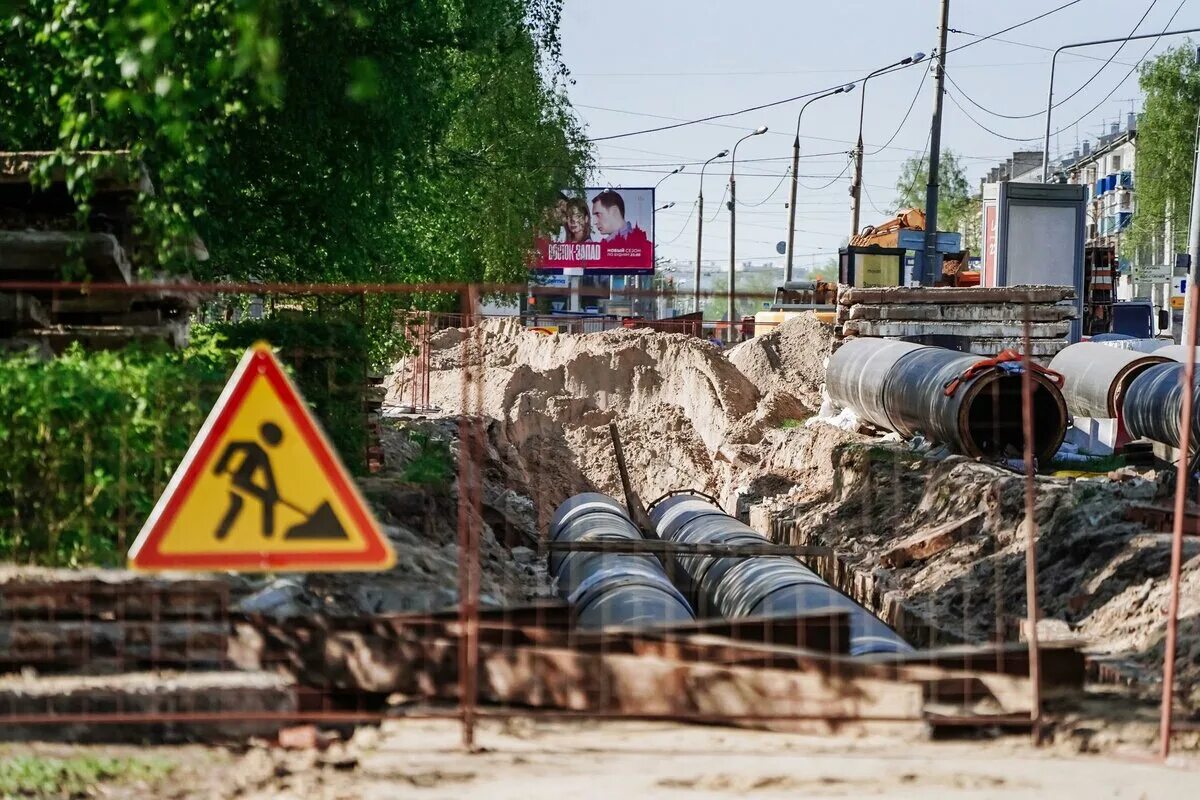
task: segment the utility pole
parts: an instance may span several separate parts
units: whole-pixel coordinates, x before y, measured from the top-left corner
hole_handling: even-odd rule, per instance
[[[850,83],[810,99],[801,108],[797,116],[796,131],[793,147],[793,156],[792,160],[788,231],[786,245],[785,283],[791,282],[793,278],[793,259],[798,183],[798,176],[800,152],[799,132],[801,119],[805,110],[812,103],[824,98],[851,91],[855,88],[855,83]]]
[[[705,168],[713,161],[723,158],[728,155],[729,150],[723,150],[715,156],[707,160],[701,168],[698,201],[698,223],[696,260],[694,268],[694,279],[695,277],[693,311],[698,314],[701,310],[701,276],[702,236],[704,217],[703,183]]]
[[[748,138],[765,134],[768,130],[768,126],[762,126],[740,138],[735,144],[732,150],[729,185],[730,237],[730,254],[728,278],[728,290],[727,297],[728,303],[727,316],[729,325],[726,337],[732,337],[736,318],[735,298],[736,293],[735,286],[736,274],[735,270],[736,258],[736,179],[735,175],[737,147]]]
[[[1190,289],[1196,280],[1197,272],[1197,263],[1200,259],[1200,110],[1198,110],[1197,123],[1197,131],[1192,182],[1192,197],[1190,215],[1188,252],[1190,257],[1185,295],[1185,302],[1183,330],[1187,331],[1193,315],[1198,312],[1192,303],[1193,294]],[[1195,55],[1200,62],[1200,49]]]
[[[941,276],[941,264],[937,246],[937,241],[940,153],[945,68],[950,0],[941,0],[941,11],[939,31],[939,44],[933,67],[935,71],[935,94],[930,136],[928,175],[925,212],[925,247],[923,263],[918,276],[923,284],[935,285]]]

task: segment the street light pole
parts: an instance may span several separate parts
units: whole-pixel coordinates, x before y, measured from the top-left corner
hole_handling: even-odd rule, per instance
[[[1043,155],[1043,183],[1049,183],[1049,144],[1051,132],[1051,117],[1053,105],[1054,74],[1058,55],[1065,50],[1114,43],[1118,43],[1153,38],[1157,39],[1166,36],[1200,32],[1200,28],[1192,28],[1131,36],[1088,41],[1068,44],[1061,46],[1054,51],[1051,62],[1048,85],[1046,121]]]
[[[719,153],[705,162],[700,173],[700,185],[698,199],[698,225],[696,259],[694,273],[695,282],[694,291],[693,313],[700,313],[700,296],[702,241],[702,234],[704,218],[703,183],[705,170],[710,162],[728,156],[729,150],[723,150]]]
[[[748,138],[764,134],[768,131],[767,126],[762,126],[744,136],[736,142],[732,152],[731,162],[729,199],[730,221],[730,254],[728,284],[728,305],[727,314],[729,325],[729,331],[732,331],[735,320],[735,274],[736,252],[736,184],[735,171],[737,147]]]
[[[813,98],[803,104],[797,116],[796,131],[793,147],[792,172],[789,209],[789,216],[785,272],[784,283],[791,282],[793,275],[793,257],[798,181],[799,158],[800,154],[799,132],[801,119],[805,110],[810,105],[818,100],[842,93],[852,91],[856,84],[850,83]]]
[[[676,174],[678,174],[684,171],[686,165],[682,165],[668,173],[658,180],[654,186],[654,189],[657,190],[658,186],[668,178]]]
[[[851,238],[858,234],[860,218],[860,207],[864,145],[863,140],[863,128],[865,112],[865,102],[866,84],[870,78],[898,67],[921,62],[925,57],[924,53],[918,52],[913,55],[895,63],[880,68],[868,74],[862,81],[862,93],[860,97],[860,115],[857,142],[855,148],[855,173],[853,183],[851,187],[852,203],[852,229],[850,234]]]
[[[926,278],[920,282],[935,285],[943,272],[937,249],[938,200],[939,190],[940,149],[949,9],[950,0],[942,0],[939,33],[939,45],[934,63],[935,73],[935,95],[929,147],[929,160],[927,172],[927,190],[925,208],[925,237],[924,262],[916,271],[919,280],[923,270]]]

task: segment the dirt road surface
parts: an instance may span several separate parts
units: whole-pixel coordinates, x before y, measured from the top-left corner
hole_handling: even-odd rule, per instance
[[[155,785],[101,787],[97,797],[238,798],[245,800],[380,800],[402,797],[426,799],[551,800],[597,798],[862,798],[1115,798],[1148,799],[1200,797],[1200,762],[1192,756],[1165,766],[1152,762],[1146,750],[1089,755],[1068,754],[1062,748],[1033,750],[1023,735],[982,741],[932,742],[888,736],[826,737],[656,723],[575,723],[487,720],[479,727],[479,754],[461,752],[457,723],[446,720],[403,720],[358,730],[350,740],[321,751],[256,747],[242,753],[216,748],[102,748],[26,746],[22,750],[45,755],[81,754],[162,759],[175,765],[168,777]],[[6,747],[5,757],[18,752]]]

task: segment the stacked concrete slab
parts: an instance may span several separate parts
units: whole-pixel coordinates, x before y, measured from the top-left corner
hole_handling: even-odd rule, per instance
[[[1055,286],[980,287],[899,287],[867,288],[840,286],[838,292],[837,339],[859,336],[934,342],[930,337],[951,336],[962,337],[969,352],[990,357],[1006,349],[1022,350],[1026,312],[1030,319],[1031,355],[1049,359],[1068,345],[1071,321],[1076,315],[1074,288]]]
[[[46,353],[58,352],[74,341],[90,348],[119,347],[131,341],[162,340],[176,347],[186,344],[188,320],[199,299],[175,279],[160,281],[162,288],[136,292],[119,288],[139,281],[136,275],[154,271],[135,236],[134,204],[138,195],[154,192],[145,170],[125,153],[95,154],[109,165],[97,176],[85,219],[66,188],[66,171],[51,170],[48,185],[32,181],[47,153],[0,153],[0,349],[25,350],[32,346]],[[61,281],[91,282],[99,288],[91,291],[39,288]],[[197,255],[203,257],[203,247],[197,243]]]

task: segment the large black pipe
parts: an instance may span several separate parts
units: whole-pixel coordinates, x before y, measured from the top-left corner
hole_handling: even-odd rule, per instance
[[[1123,420],[1130,435],[1135,438],[1146,438],[1178,448],[1181,443],[1182,402],[1184,395],[1184,376],[1185,364],[1176,362],[1150,366],[1141,371],[1131,382],[1125,392],[1123,400]],[[1194,419],[1193,426],[1192,449],[1196,448],[1196,432],[1200,427]],[[1194,404],[1196,420],[1200,420],[1200,404]],[[1198,375],[1193,388],[1194,392],[1200,389],[1200,375]]]
[[[567,552],[555,551],[550,554],[549,571],[557,580],[559,594],[575,608],[577,625],[593,629],[608,626],[634,626],[673,623],[694,620],[694,615],[688,602],[669,580],[661,563],[654,555],[573,551]],[[584,493],[568,499],[557,510],[550,524],[550,540],[554,542],[642,541],[641,533],[629,518],[625,509],[613,499],[598,493]]]
[[[975,457],[1019,457],[1023,450],[1023,429],[1021,395],[1022,377],[1018,362],[982,368],[969,378],[961,377],[985,358],[945,349],[858,336],[842,345],[831,357],[827,372],[827,391],[834,402],[875,425],[912,437],[919,433],[962,454]],[[1062,444],[1070,418],[1061,391],[1047,376],[1033,372],[1034,455],[1040,459],[1050,459]]]
[[[909,652],[912,648],[893,630],[864,608],[823,581],[818,575],[795,559],[788,557],[732,557],[682,555],[675,557],[675,578],[701,616],[719,616],[730,619],[758,616],[791,616],[833,608],[849,612],[850,641],[849,653],[854,656],[881,653]],[[683,543],[765,544],[768,539],[703,499],[681,495],[664,500],[653,509],[651,517],[661,538]]]

